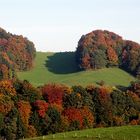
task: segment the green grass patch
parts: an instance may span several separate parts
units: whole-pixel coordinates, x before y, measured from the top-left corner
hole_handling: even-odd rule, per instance
[[[85,86],[91,84],[96,84],[96,83],[101,81],[101,80],[105,81],[106,84],[113,85],[119,85],[128,86],[130,82],[130,81],[134,81],[136,79],[133,76],[126,72],[118,68],[106,68],[94,71],[92,70],[87,71],[83,71],[79,72],[77,69],[77,66],[75,62],[75,53],[73,52],[52,53],[49,53],[37,52],[37,55],[35,60],[34,67],[32,70],[24,72],[18,72],[18,75],[19,79],[24,80],[26,79],[34,85],[37,86],[42,85],[46,83],[59,83],[68,85],[72,86],[73,85],[80,85]]]
[[[58,140],[140,140],[140,126],[124,126],[120,127],[116,127],[102,128],[89,129],[78,131],[74,131],[62,133],[59,133],[51,135],[39,137],[31,139],[27,139],[30,140],[53,140],[51,139]]]

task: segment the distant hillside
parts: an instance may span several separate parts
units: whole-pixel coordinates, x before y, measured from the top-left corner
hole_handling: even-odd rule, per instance
[[[111,32],[104,30],[105,31],[99,30],[95,30],[90,33],[83,35],[79,41],[78,46],[76,52],[76,56],[79,68],[83,70],[92,69],[97,69],[109,67],[119,67],[131,73],[132,74],[139,76],[140,74],[140,46],[138,43],[131,41],[127,40],[123,40],[122,37],[112,32]]]
[[[21,71],[28,70],[32,67],[33,63],[33,59],[35,58],[35,53],[36,53],[33,42],[30,41],[26,38],[21,35],[16,35],[6,32],[4,29],[0,28],[0,79],[8,79],[12,77],[15,77],[16,74],[15,73],[16,70]]]
[[[122,85],[126,86],[130,84],[128,83],[135,80],[135,78],[126,72],[118,68],[106,68],[94,71],[91,70],[87,71],[80,71],[82,72],[77,71],[77,65],[75,61],[75,53],[73,52],[52,53],[47,53],[37,52],[37,54],[35,60],[34,68],[29,71],[24,72],[20,72],[18,73],[18,77],[23,80],[26,79],[32,83],[32,84],[37,86],[42,85],[45,83],[60,83],[68,85],[81,85],[85,86],[89,84],[95,84],[101,81],[101,80],[105,81],[106,84],[113,85]]]

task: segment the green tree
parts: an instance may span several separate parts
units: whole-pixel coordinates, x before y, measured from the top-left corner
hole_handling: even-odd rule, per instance
[[[107,58],[105,52],[101,50],[97,50],[95,51],[90,55],[92,56],[91,59],[91,67],[94,69],[99,69],[105,67],[106,67],[107,63]]]
[[[61,116],[60,112],[57,111],[57,109],[50,107],[47,112],[47,113],[49,120],[48,132],[55,133],[60,131],[61,121]]]

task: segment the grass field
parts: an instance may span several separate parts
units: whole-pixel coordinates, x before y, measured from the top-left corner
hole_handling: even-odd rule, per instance
[[[27,139],[30,140],[53,140],[51,139],[58,140],[140,140],[140,126],[121,126],[123,127],[118,127],[102,128],[88,129],[80,131],[73,131],[69,132],[61,133],[45,136],[35,138],[31,139]]]
[[[134,77],[122,70],[118,68],[108,68],[102,69],[95,71],[90,70],[88,71],[83,71],[79,72],[77,71],[77,67],[75,61],[75,57],[73,52],[51,53],[47,53],[37,52],[37,55],[35,61],[34,67],[32,70],[25,72],[19,72],[18,75],[19,79],[23,80],[27,79],[26,80],[30,81],[33,85],[37,86],[42,85],[45,83],[60,83],[68,85],[80,85],[87,86],[85,85],[96,83],[101,81],[101,80],[105,81],[106,84],[113,85],[122,85],[126,86],[128,85],[130,81],[134,81],[135,79]]]

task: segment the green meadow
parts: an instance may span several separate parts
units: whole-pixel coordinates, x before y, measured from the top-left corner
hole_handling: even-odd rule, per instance
[[[75,53],[73,52],[68,52],[52,53],[46,52],[48,53],[41,52],[37,52],[36,58],[35,59],[34,66],[31,71],[22,72],[18,72],[18,75],[19,79],[23,80],[27,80],[36,86],[42,85],[48,83],[58,83],[65,84],[70,86],[75,85],[80,85],[85,86],[91,84],[96,84],[102,80],[107,84],[112,85],[119,85],[128,86],[130,82],[135,80],[135,78],[131,75],[124,71],[118,68],[106,68],[94,71],[93,70],[83,71],[78,71],[77,66],[75,60]]]
[[[45,136],[38,137],[34,138],[26,139],[29,140],[61,140],[140,140],[140,126],[122,126],[120,127],[115,127],[103,128],[99,128],[89,129],[78,131],[74,131],[62,133],[53,134]]]

